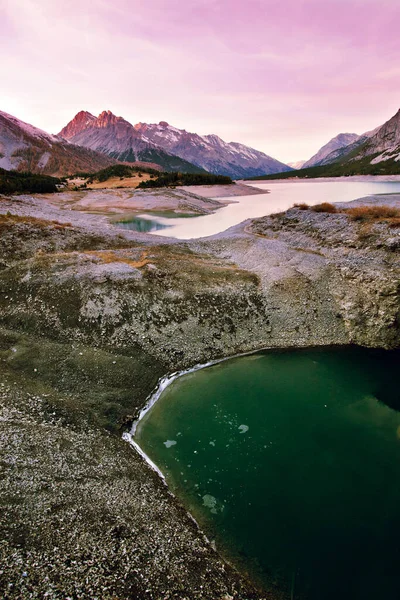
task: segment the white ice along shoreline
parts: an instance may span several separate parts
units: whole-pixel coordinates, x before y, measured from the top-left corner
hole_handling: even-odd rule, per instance
[[[202,364],[198,364],[191,368],[176,372],[161,378],[158,383],[153,393],[151,393],[144,407],[141,411],[137,420],[133,422],[130,432],[124,432],[122,438],[131,445],[146,462],[150,467],[154,471],[158,474],[163,482],[167,487],[171,496],[175,496],[168,487],[165,476],[159,468],[133,439],[139,423],[150,409],[151,409],[160,397],[164,390],[178,378],[187,374],[198,371],[198,370],[224,362],[231,359],[254,354],[271,348],[263,348],[218,359]],[[187,515],[194,523],[204,538],[206,542],[212,546],[216,550],[215,541],[208,538],[202,530],[197,521],[190,512],[186,510]]]
[[[166,480],[165,476],[159,468],[133,439],[139,423],[154,405],[161,396],[165,389],[177,379],[182,376],[219,363],[234,357],[228,357],[202,364],[198,364],[191,368],[176,372],[161,378],[158,383],[153,393],[151,393],[144,407],[140,412],[138,419],[133,422],[130,432],[124,432],[122,438],[135,448],[135,449],[155,472],[157,472],[164,482],[166,484]]]
[[[183,376],[214,365],[236,358],[248,356],[267,350],[274,349],[270,347],[264,347],[258,349],[213,360],[203,364],[197,364],[190,368],[180,371],[175,372],[169,375],[162,377],[157,384],[155,391],[150,394],[143,409],[141,410],[138,418],[133,423],[130,432],[124,432],[122,438],[132,446],[155,472],[159,475],[165,484],[167,485],[165,476],[159,468],[133,439],[139,423],[159,399],[166,388],[170,385],[177,379]]]
[[[199,370],[208,367],[224,362],[228,360],[256,354],[265,350],[272,350],[272,347],[265,347],[218,359],[202,364],[198,364],[191,368],[175,372],[160,379],[156,387],[154,392],[150,394],[146,403],[139,415],[138,419],[133,422],[130,432],[124,432],[122,438],[134,448],[150,467],[154,471],[159,475],[162,481],[167,487],[170,495],[175,496],[169,488],[165,476],[159,468],[133,439],[139,423],[147,413],[154,405],[161,396],[164,390],[178,378],[185,375]],[[198,522],[187,509],[186,514],[194,523],[206,542],[212,546],[216,550],[215,540],[210,540],[203,531]]]

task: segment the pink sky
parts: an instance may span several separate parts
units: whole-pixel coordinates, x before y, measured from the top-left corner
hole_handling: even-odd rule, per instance
[[[400,0],[145,0],[0,0],[0,109],[53,133],[58,131],[81,109],[97,114],[106,108],[134,123],[166,121],[178,127],[203,134],[215,133],[228,141],[238,141],[255,147],[285,162],[308,158],[332,137],[341,132],[363,133],[389,119],[400,108]]]

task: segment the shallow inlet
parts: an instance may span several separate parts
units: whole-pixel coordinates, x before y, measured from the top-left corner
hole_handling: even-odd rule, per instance
[[[133,216],[120,221],[114,221],[114,224],[119,227],[124,229],[146,233],[150,232],[157,231],[164,229],[168,227],[168,225],[159,222],[150,218],[145,218],[138,216]]]
[[[135,440],[164,473],[170,486],[206,530],[238,565],[248,570],[268,588],[276,587],[285,591],[288,598],[331,599],[397,599],[400,583],[398,538],[400,521],[400,412],[400,401],[396,377],[400,363],[400,353],[354,348],[269,352],[233,359],[179,378],[164,391],[160,399],[139,423]]]
[[[143,214],[135,214],[127,215],[121,219],[113,219],[113,224],[124,229],[146,233],[151,232],[155,232],[169,227],[168,222],[172,219],[176,218],[178,214],[174,211],[152,211],[151,215]],[[190,213],[179,213],[179,219],[196,218],[198,215]],[[157,219],[162,219],[162,222],[161,222]]]

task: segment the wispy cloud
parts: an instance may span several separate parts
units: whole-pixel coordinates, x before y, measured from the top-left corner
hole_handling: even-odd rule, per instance
[[[261,149],[284,160],[308,157],[330,137],[343,130],[361,132],[374,127],[397,110],[400,96],[398,25],[400,21],[399,0],[249,0],[245,3],[237,0],[134,0],[71,0],[67,3],[50,0],[2,0],[0,20],[0,43],[2,47],[0,74],[2,85],[1,108],[50,131],[58,131],[73,114],[82,108],[95,112],[108,108],[134,122],[164,120],[201,133],[215,132],[226,138],[256,145]]]

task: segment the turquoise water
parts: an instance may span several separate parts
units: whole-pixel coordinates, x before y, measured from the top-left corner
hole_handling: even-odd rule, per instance
[[[134,231],[143,232],[159,231],[168,227],[169,226],[158,222],[154,220],[137,217],[133,217],[122,221],[114,223],[121,228]]]
[[[400,353],[353,348],[268,352],[230,360],[179,378],[165,390],[160,399],[140,423],[135,439],[166,476],[169,484],[211,537],[243,568],[248,568],[268,589],[281,588],[288,597],[318,600],[358,599],[391,600],[400,596],[400,412],[400,397],[397,379],[400,365]]]

